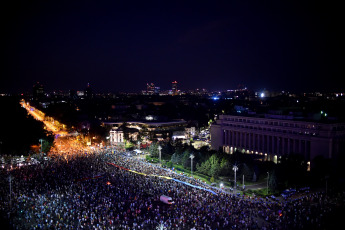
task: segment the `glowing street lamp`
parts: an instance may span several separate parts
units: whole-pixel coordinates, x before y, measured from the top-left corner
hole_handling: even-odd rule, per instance
[[[160,146],[158,146],[159,156],[159,160],[161,165],[161,151],[162,147]]]
[[[238,171],[238,167],[235,165],[233,166],[234,174],[234,193],[236,194],[235,190],[236,192],[236,171]]]
[[[10,209],[12,209],[12,181],[13,179],[11,175],[9,175],[9,179],[8,177],[10,188]]]
[[[43,144],[42,146],[43,140],[44,139],[39,139],[39,140],[41,143],[41,152],[42,154],[42,150]]]
[[[191,176],[193,176],[193,158],[195,158],[194,154],[192,154],[190,155],[191,161]]]

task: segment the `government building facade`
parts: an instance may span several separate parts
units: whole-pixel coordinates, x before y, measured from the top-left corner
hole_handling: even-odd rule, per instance
[[[341,154],[345,154],[345,150],[344,146],[345,140],[345,123],[327,123],[304,121],[288,119],[289,120],[264,117],[225,115],[220,115],[218,120],[211,126],[211,149],[218,150],[231,154],[235,151],[239,151],[251,154],[260,154],[266,159],[278,163],[280,156],[293,153],[303,155],[306,161],[310,161],[315,157],[320,155],[326,158],[335,158]]]

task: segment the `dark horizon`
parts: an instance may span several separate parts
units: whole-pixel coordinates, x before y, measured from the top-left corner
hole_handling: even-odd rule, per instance
[[[3,24],[5,45],[3,55],[5,62],[1,74],[0,93],[15,93],[32,92],[32,87],[37,81],[42,83],[46,91],[61,90],[84,90],[89,82],[95,92],[138,92],[146,88],[146,83],[154,83],[163,90],[171,89],[171,82],[177,80],[180,90],[188,90],[205,88],[210,91],[234,89],[240,84],[254,90],[267,89],[272,91],[307,92],[338,92],[344,89],[341,79],[344,74],[340,57],[342,44],[341,27],[342,17],[339,6],[332,3],[270,2],[255,2],[201,1],[147,2],[134,1],[126,3],[110,2],[99,3],[82,1],[66,2],[50,2],[39,1],[35,2],[12,3],[2,10],[7,12],[7,17]]]

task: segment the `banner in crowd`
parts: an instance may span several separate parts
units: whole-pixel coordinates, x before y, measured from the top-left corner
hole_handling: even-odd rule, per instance
[[[215,195],[217,195],[217,193],[209,189],[203,188],[204,187],[194,185],[187,182],[182,181],[177,179],[165,176],[161,176],[152,174],[148,174],[142,173],[132,170],[125,168],[121,166],[119,166],[113,163],[108,162],[108,164],[112,165],[119,168],[123,170],[129,171],[134,173],[146,176],[153,176],[161,178],[169,179],[169,180],[171,179],[177,182],[182,183],[189,186],[200,189],[210,192]]]

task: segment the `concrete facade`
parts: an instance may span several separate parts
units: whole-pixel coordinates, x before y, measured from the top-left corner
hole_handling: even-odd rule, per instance
[[[110,132],[110,143],[113,144],[123,143],[124,141],[124,134],[122,130],[120,130],[112,129]]]
[[[340,154],[345,154],[345,150],[344,146],[345,140],[345,123],[337,123],[329,124],[314,122],[300,121],[279,119],[225,115],[220,115],[218,120],[211,126],[211,148],[215,150],[221,149],[225,152],[230,154],[234,151],[239,150],[248,153],[266,155],[268,160],[276,161],[278,157],[287,154],[294,153],[301,154],[309,161],[320,154],[326,158],[335,158]]]

